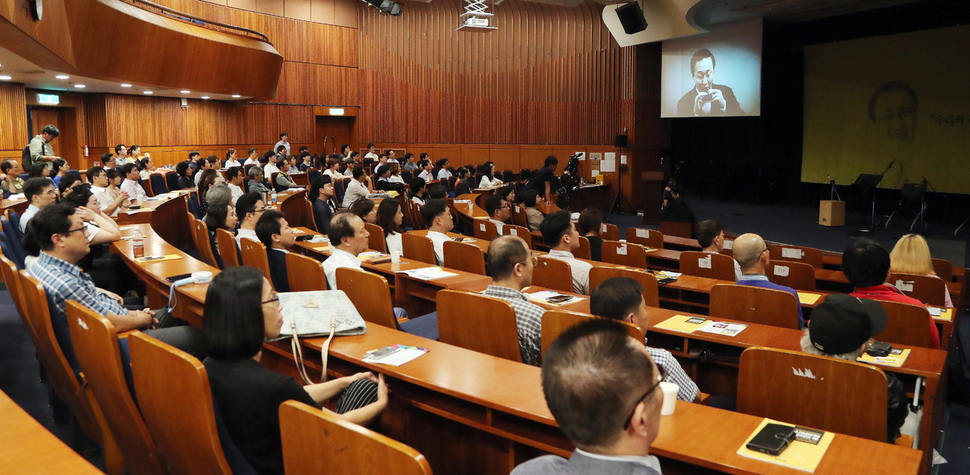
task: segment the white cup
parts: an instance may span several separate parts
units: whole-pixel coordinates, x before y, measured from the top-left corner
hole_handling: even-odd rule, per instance
[[[401,262],[401,252],[399,251],[392,251],[390,252],[391,258],[391,262],[396,264]]]
[[[661,415],[670,415],[674,414],[679,388],[677,384],[665,381],[660,383],[660,388],[664,394],[664,399],[661,411]]]

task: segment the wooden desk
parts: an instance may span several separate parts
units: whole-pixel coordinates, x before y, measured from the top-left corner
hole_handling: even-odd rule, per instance
[[[459,200],[471,201],[471,207],[467,204],[463,205],[460,203],[454,203],[455,207],[461,215],[468,219],[488,219],[488,215],[483,208],[476,204],[476,200],[479,195],[474,193],[470,194],[466,194],[458,196],[452,201]]]
[[[102,474],[98,469],[55,436],[33,418],[4,393],[0,391],[0,418],[3,422],[0,426],[0,443],[3,447],[0,459],[0,472],[8,474],[59,473]]]
[[[0,217],[7,211],[5,210],[11,209],[16,212],[21,216],[29,205],[25,198],[20,198],[15,200],[7,199],[3,199],[0,203]]]
[[[601,185],[592,184],[583,186],[577,190],[568,192],[568,206],[566,206],[567,202],[567,198],[565,194],[558,195],[555,199],[557,205],[561,208],[576,212],[580,212],[587,207],[599,208],[604,214],[608,214],[610,206],[614,197],[607,182]]]

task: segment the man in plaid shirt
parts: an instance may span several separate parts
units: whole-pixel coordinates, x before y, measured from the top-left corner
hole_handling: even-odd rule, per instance
[[[515,236],[503,236],[490,242],[488,250],[488,258],[489,270],[493,278],[493,284],[486,289],[483,295],[500,299],[509,302],[515,311],[521,356],[524,363],[541,367],[541,321],[544,310],[532,302],[520,291],[530,285],[535,261],[524,240]]]

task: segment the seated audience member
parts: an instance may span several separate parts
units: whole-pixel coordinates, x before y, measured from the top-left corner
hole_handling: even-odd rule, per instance
[[[406,171],[412,172],[419,167],[417,158],[414,154],[409,152],[405,154],[403,158],[404,160],[403,166],[403,170]]]
[[[131,163],[133,163],[131,158],[129,156],[126,146],[123,144],[118,144],[114,148],[116,156],[116,166],[119,167]]]
[[[724,237],[723,226],[718,220],[705,220],[697,223],[694,232],[703,252],[707,253],[718,254],[724,249],[725,235]],[[742,276],[741,267],[737,260],[734,260],[735,272],[735,276],[736,280],[741,280]]]
[[[917,234],[908,234],[899,239],[890,253],[891,264],[890,271],[896,273],[914,274],[935,277],[939,279],[935,271],[928,243],[923,237]],[[954,307],[949,290],[944,286],[944,302],[946,307]]]
[[[323,175],[327,175],[331,177],[332,180],[339,180],[350,177],[340,173],[339,168],[341,161],[331,156],[326,162],[326,169],[323,173]]]
[[[555,171],[558,164],[558,160],[555,156],[551,155],[546,157],[543,168],[539,170],[529,179],[524,187],[524,190],[533,189],[537,191],[542,199],[547,202],[551,202],[552,182],[555,178]]]
[[[516,197],[514,189],[514,186],[508,185],[504,185],[495,191],[495,194],[504,198],[507,203],[511,206],[512,204],[516,202]]]
[[[742,277],[735,284],[740,285],[745,285],[783,291],[790,293],[798,300],[797,291],[789,287],[771,282],[765,273],[769,262],[769,249],[762,238],[756,234],[748,233],[740,236],[734,240],[733,251],[734,257],[739,264],[742,271]],[[805,328],[805,323],[800,302],[797,306],[798,324],[799,328]]]
[[[388,181],[395,184],[400,184],[401,186],[399,190],[395,190],[400,192],[405,190],[407,185],[404,180],[401,174],[402,170],[399,164],[393,163],[389,165],[389,170],[390,174],[388,177]]]
[[[377,210],[373,201],[365,198],[356,201],[349,209],[350,212],[358,216],[367,223],[372,224],[376,224],[377,220]]]
[[[197,187],[203,177],[201,174],[206,170],[211,169],[215,171],[219,168],[218,163],[219,162],[218,157],[214,155],[210,155],[209,157],[205,158],[200,158],[196,161],[197,169],[195,175],[194,182]]]
[[[107,244],[121,239],[121,230],[117,223],[101,210],[97,197],[91,190],[89,185],[80,185],[62,201],[76,206],[76,211],[81,217],[87,229],[87,235],[90,245]]]
[[[379,205],[377,211],[377,223],[383,230],[388,252],[397,252],[403,254],[402,236],[403,230],[402,225],[404,216],[400,201],[396,199],[383,199]]]
[[[18,194],[23,193],[24,180],[19,176],[23,173],[20,165],[15,159],[5,159],[0,165],[0,171],[4,175],[3,180],[0,184],[4,193],[4,197],[14,194]]]
[[[118,165],[114,154],[110,152],[107,152],[101,155],[101,161],[105,170],[111,170],[115,169]]]
[[[279,173],[280,169],[278,164],[280,160],[285,160],[282,156],[277,155],[275,156],[264,156],[269,160],[263,167],[264,176],[271,179],[274,173]]]
[[[62,199],[68,196],[73,192],[75,188],[84,184],[82,180],[72,175],[67,175],[60,181],[60,185],[58,187],[58,194]]]
[[[50,178],[50,168],[47,167],[46,163],[36,163],[31,165],[30,169],[28,171],[28,175],[27,179],[28,181],[33,178]]]
[[[538,232],[541,224],[545,216],[536,208],[537,204],[538,192],[535,190],[526,190],[519,196],[524,206],[528,224],[529,230],[533,232]]]
[[[338,204],[335,197],[335,192],[331,177],[328,175],[321,175],[312,182],[309,195],[312,207],[314,222],[319,233],[328,234],[330,221],[335,213],[338,211]]]
[[[218,245],[217,234],[217,229],[224,229],[234,234],[237,221],[237,216],[234,206],[229,201],[219,200],[210,204],[208,212],[205,217],[204,221],[208,230],[209,244],[213,252],[216,264],[218,268],[223,269],[224,267]]]
[[[131,197],[121,190],[120,187],[123,178],[119,173],[118,168],[112,168],[110,169],[106,169],[106,173],[108,180],[107,192],[109,201],[113,201],[119,199],[120,196],[126,196],[125,200],[122,204],[123,209],[127,210],[129,206]]]
[[[590,298],[590,312],[594,315],[605,318],[633,323],[641,328],[646,336],[646,330],[649,326],[649,316],[645,301],[642,295],[643,289],[640,283],[634,279],[622,277],[615,277],[604,281],[594,289]],[[700,402],[700,394],[697,385],[687,376],[680,364],[669,351],[647,346],[647,350],[654,362],[665,370],[667,376],[665,380],[677,384],[679,388],[677,399],[687,402]],[[648,343],[645,338],[644,344]]]
[[[434,199],[447,199],[447,192],[443,185],[439,183],[428,188],[427,197],[429,200]]]
[[[433,173],[433,164],[428,160],[421,160],[420,165],[421,171],[418,177],[423,179],[427,183],[435,180]]]
[[[499,235],[505,234],[503,232],[505,221],[507,221],[510,215],[510,204],[502,196],[496,195],[491,195],[486,201],[485,206],[485,210],[489,217],[489,220],[495,224]]]
[[[586,237],[589,242],[591,259],[595,261],[602,261],[602,248],[603,240],[600,236],[603,218],[603,213],[599,209],[590,207],[585,209],[581,212],[576,226],[578,234]]]
[[[91,190],[97,198],[101,207],[101,211],[110,216],[115,216],[118,210],[126,207],[128,196],[126,193],[119,193],[112,199],[108,189],[109,183],[108,173],[103,169],[99,167],[92,167],[87,170],[86,174],[88,181],[91,185]]]
[[[331,248],[331,256],[323,262],[323,266],[327,280],[329,290],[338,290],[336,283],[336,268],[349,267],[356,269],[361,269],[361,264],[357,256],[368,249],[369,233],[364,225],[364,221],[359,216],[347,211],[335,214],[331,222],[328,235]]]
[[[399,183],[390,181],[391,173],[391,167],[397,164],[390,164],[388,165],[382,165],[377,167],[375,174],[377,181],[375,186],[378,191],[395,191],[400,192],[404,191],[405,187],[403,180]]]
[[[805,329],[801,342],[802,351],[811,354],[829,356],[855,362],[867,348],[870,338],[883,331],[887,324],[888,317],[886,311],[879,303],[869,299],[862,299],[843,294],[830,294],[813,311],[809,327]],[[906,387],[892,372],[886,371],[888,385],[887,442],[892,443],[900,434],[900,430],[908,414],[907,406]]]
[[[198,194],[200,205],[200,212],[203,218],[206,214],[209,206],[207,193],[211,187],[218,183],[218,180],[221,176],[218,171],[211,169],[207,169],[200,173],[204,177],[199,181],[198,190]]]
[[[29,204],[27,208],[21,216],[20,223],[20,229],[21,233],[25,232],[26,227],[28,223],[39,211],[45,207],[55,203],[57,197],[57,193],[50,178],[44,178],[36,177],[28,180],[24,186],[24,190],[25,198]]]
[[[261,167],[257,166],[254,166],[250,168],[248,173],[250,178],[247,191],[261,194],[271,193],[270,189],[264,181],[264,175]]]
[[[368,194],[374,193],[374,190],[371,178],[365,174],[363,166],[354,166],[353,173],[353,179],[348,184],[346,188],[342,205],[345,208],[349,208],[355,202],[360,199],[366,198]]]
[[[234,167],[240,167],[240,168],[244,165],[238,161],[237,156],[237,151],[234,149],[229,149],[226,154],[226,161],[222,168],[228,169]]]
[[[227,168],[226,173],[226,178],[231,195],[231,200],[233,205],[245,192],[242,188],[244,185],[244,176],[242,167],[236,166]]]
[[[250,165],[254,165],[258,166],[259,162],[258,158],[259,158],[258,152],[256,148],[249,148],[248,151],[248,157],[244,163],[243,162],[243,167]]]
[[[158,171],[158,168],[155,166],[150,157],[145,157],[136,162],[138,166],[141,179],[149,179],[152,174],[157,173],[166,173],[163,171]]]
[[[491,241],[488,248],[488,265],[493,281],[483,293],[483,295],[500,299],[510,303],[515,311],[519,344],[522,362],[535,366],[542,366],[541,341],[541,325],[544,309],[533,303],[527,296],[522,293],[522,289],[531,285],[532,276],[536,261],[524,240],[516,236],[503,236]]]
[[[495,168],[494,162],[488,161],[479,168],[479,171],[482,175],[478,188],[487,189],[498,187],[504,184],[502,180],[494,176]]]
[[[413,179],[409,185],[411,192],[411,199],[413,203],[421,205],[425,204],[427,190],[426,181],[422,178],[418,177]]]
[[[305,152],[301,152],[300,159],[296,168],[302,173],[306,173],[309,169],[314,168],[314,166],[312,161],[313,157],[309,152],[303,151]]]
[[[454,219],[446,201],[442,200],[429,200],[421,209],[422,216],[428,228],[428,232],[426,237],[432,241],[438,265],[443,265],[443,243],[452,239],[446,233],[452,230],[454,226]]]
[[[256,235],[266,248],[272,282],[277,292],[290,292],[286,263],[286,255],[295,243],[295,234],[288,224],[283,213],[276,210],[268,210],[263,213],[258,220],[255,227]]]
[[[73,205],[64,203],[50,205],[39,211],[32,221],[29,231],[25,239],[40,249],[39,257],[27,266],[27,271],[42,284],[55,305],[52,309],[52,318],[60,319],[66,327],[66,301],[74,300],[112,322],[118,334],[138,328],[153,337],[197,356],[201,356],[198,330],[173,317],[169,312],[161,312],[128,310],[122,304],[122,298],[116,294],[96,287],[90,276],[76,264],[89,253],[88,227],[84,225],[82,216],[85,212],[78,213]]]
[[[178,189],[186,189],[193,188],[195,185],[191,176],[191,169],[188,162],[181,162],[176,165],[176,173],[178,177],[177,183]]]
[[[290,178],[289,173],[291,167],[287,161],[282,159],[277,162],[277,167],[279,170],[274,181],[274,187],[277,192],[282,192],[299,186]]]
[[[670,191],[672,199],[668,203],[661,211],[660,216],[660,221],[675,222],[684,222],[693,223],[695,219],[692,211],[681,196],[680,187],[673,186]]]
[[[54,160],[53,164],[53,168],[55,175],[51,177],[54,183],[55,187],[59,187],[61,179],[65,177],[70,171],[70,166],[66,160],[60,158]]]
[[[137,203],[143,203],[146,193],[140,182],[141,177],[134,163],[128,163],[118,168],[120,175],[125,178],[121,185],[121,191],[126,193],[133,200]],[[213,173],[218,173],[214,169]]]
[[[107,244],[121,239],[121,230],[117,223],[101,210],[97,197],[90,191],[90,185],[81,185],[74,188],[62,201],[75,206],[75,211],[82,219],[87,229],[87,235],[91,252],[77,262],[78,267],[90,275],[98,288],[108,290],[117,294],[123,294],[135,288],[136,276],[127,266],[119,254],[109,252]],[[28,252],[32,255],[39,255],[39,247]]]
[[[597,319],[582,323],[566,331],[553,342],[545,356],[542,369],[542,386],[547,404],[559,427],[576,448],[569,459],[554,455],[542,456],[519,465],[513,470],[512,475],[555,474],[632,474],[659,475],[661,471],[659,460],[650,454],[650,447],[660,431],[661,412],[664,396],[658,385],[663,379],[662,371],[651,360],[645,348],[628,336],[624,328],[615,322]]]
[[[242,266],[228,269],[215,276],[206,293],[202,333],[209,355],[204,361],[214,401],[233,441],[257,473],[283,473],[283,460],[279,419],[279,405],[288,400],[295,400],[325,411],[321,404],[339,395],[335,411],[346,421],[366,425],[379,416],[388,403],[388,392],[382,376],[376,377],[371,373],[365,372],[331,380],[324,383],[302,386],[292,378],[262,366],[259,362],[264,339],[278,337],[282,324],[281,308],[276,293],[256,268]]]
[[[571,252],[579,246],[579,236],[575,226],[571,219],[569,212],[562,210],[548,214],[539,227],[545,243],[551,246],[548,257],[564,261],[570,265],[574,292],[589,295],[589,272],[592,267],[589,263],[576,259]]]
[[[458,178],[455,184],[455,190],[456,196],[459,196],[472,193],[473,186],[469,184],[468,180],[469,176],[469,172],[467,168],[463,167],[459,167],[456,172]]]
[[[445,158],[437,160],[434,172],[434,176],[438,181],[445,180],[453,176],[449,169],[448,170],[450,164],[449,159]]]
[[[880,245],[874,241],[867,239],[859,239],[844,251],[841,267],[846,277],[856,290],[851,295],[856,297],[891,301],[924,306],[919,300],[905,295],[892,285],[886,283],[891,265],[890,254]],[[933,349],[940,349],[940,344],[939,332],[931,316],[927,316]],[[735,256],[737,252],[735,243]]]
[[[241,239],[248,238],[254,241],[260,241],[255,232],[255,227],[256,223],[265,210],[265,205],[260,194],[256,193],[246,193],[236,201],[235,208],[236,215],[240,225],[235,237],[236,242],[238,247],[241,248]]]

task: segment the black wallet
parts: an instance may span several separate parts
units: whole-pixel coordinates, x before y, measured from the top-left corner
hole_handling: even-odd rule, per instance
[[[793,426],[785,425],[781,424],[769,423],[750,441],[745,445],[748,449],[774,456],[779,454],[786,449],[790,442],[794,437],[795,432]]]
[[[867,346],[866,353],[874,357],[881,357],[888,356],[892,350],[892,346],[891,343],[874,341]]]

